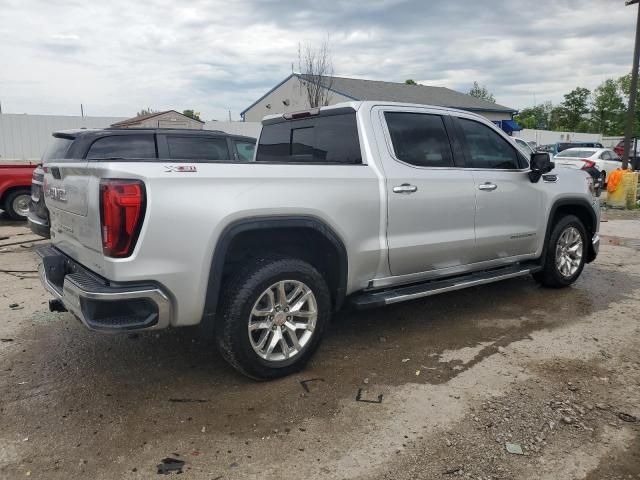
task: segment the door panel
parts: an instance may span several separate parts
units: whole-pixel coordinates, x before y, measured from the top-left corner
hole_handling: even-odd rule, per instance
[[[531,183],[526,172],[514,171],[472,170],[477,193],[476,213],[475,224],[477,262],[534,253],[539,245],[543,204],[543,195],[536,184]],[[494,190],[485,189],[489,185],[496,185]]]
[[[432,114],[426,109],[396,111],[390,107],[383,109],[374,109],[374,122],[378,122],[386,141],[379,149],[385,174],[388,205],[387,239],[389,250],[389,262],[392,275],[397,276],[471,264],[474,254],[475,185],[470,171],[453,168],[454,160],[442,117]]]
[[[475,261],[479,262],[535,253],[540,241],[543,205],[543,194],[540,185],[531,183],[525,169],[526,161],[501,132],[491,126],[473,119],[460,118],[456,120],[458,131],[462,138],[466,164],[473,176],[477,196],[475,220],[476,252]]]

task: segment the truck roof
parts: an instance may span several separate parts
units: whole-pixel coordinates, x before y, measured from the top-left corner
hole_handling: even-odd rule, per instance
[[[166,128],[127,128],[109,127],[98,129],[72,129],[55,131],[52,135],[59,138],[75,138],[80,136],[97,137],[116,133],[119,135],[131,135],[144,133],[149,134],[177,134],[191,136],[202,136],[231,137],[255,141],[255,138],[237,134],[233,134],[217,130],[176,129]]]
[[[376,101],[367,100],[369,101],[357,101],[343,102],[332,105],[326,106],[294,112],[290,112],[282,114],[275,114],[265,116],[262,121],[263,125],[274,123],[284,120],[289,120],[317,115],[321,116],[328,115],[333,115],[346,112],[350,110],[357,111],[362,108],[370,108],[374,106],[384,106],[414,108],[426,108],[443,111],[441,112],[459,113],[476,117],[485,120],[487,118],[475,113],[462,109],[433,105],[405,103],[401,102]]]

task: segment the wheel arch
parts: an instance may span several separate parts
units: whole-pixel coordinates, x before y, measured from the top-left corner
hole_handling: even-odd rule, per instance
[[[203,314],[203,321],[214,320],[224,279],[225,269],[228,264],[228,255],[239,242],[244,241],[248,238],[255,242],[259,239],[260,243],[269,244],[268,239],[270,235],[281,236],[286,232],[305,232],[317,241],[321,238],[330,249],[326,254],[335,254],[336,260],[335,265],[330,268],[336,268],[330,272],[332,277],[328,281],[333,303],[334,309],[339,309],[345,298],[347,285],[348,265],[347,251],[341,238],[332,228],[319,218],[308,216],[263,216],[238,220],[225,227],[216,244],[212,258],[210,267]]]
[[[596,213],[591,205],[586,199],[577,197],[575,198],[565,198],[557,200],[553,203],[548,216],[543,250],[541,258],[543,262],[546,257],[550,235],[554,225],[562,216],[569,215],[574,215],[580,219],[584,225],[588,235],[587,242],[587,249],[588,249],[586,261],[588,263],[595,259],[596,253],[593,249],[591,239],[596,232],[598,224],[598,219]]]

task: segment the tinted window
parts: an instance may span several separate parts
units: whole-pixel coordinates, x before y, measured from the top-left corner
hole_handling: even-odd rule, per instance
[[[167,142],[170,159],[178,159],[204,162],[209,161],[221,161],[230,159],[226,138],[205,137],[193,136],[167,136]]]
[[[251,142],[235,141],[235,145],[237,154],[237,159],[240,161],[251,162],[253,159],[255,147],[255,142]]]
[[[135,135],[130,135],[110,136],[101,138],[93,142],[87,154],[87,159],[107,159],[111,158],[136,159],[156,159],[156,149],[153,135]]]
[[[516,169],[520,168],[516,151],[508,142],[497,133],[490,128],[478,122],[465,119],[460,119],[460,124],[465,137],[468,156],[467,167],[475,168],[494,169]]]
[[[289,121],[263,126],[255,161],[262,162],[275,162],[355,164],[361,163],[361,155],[355,113],[350,113],[320,117],[313,117],[299,120]]]
[[[73,140],[65,138],[58,138],[54,137],[53,141],[49,145],[42,158],[43,163],[50,160],[61,159],[65,158],[66,153],[73,142]]]
[[[385,118],[391,137],[395,154],[398,159],[416,166],[427,167],[453,167],[452,155],[448,137],[441,117],[437,115],[401,112],[385,112]]]

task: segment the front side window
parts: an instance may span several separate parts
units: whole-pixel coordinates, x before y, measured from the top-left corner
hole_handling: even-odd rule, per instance
[[[496,132],[487,126],[475,121],[461,118],[459,120],[466,141],[467,155],[467,167],[473,168],[490,169],[519,169],[520,167],[516,150],[503,138]]]
[[[226,138],[190,136],[179,136],[167,135],[167,144],[170,158],[178,160],[187,160],[199,162],[216,161],[229,161],[230,159]]]
[[[319,116],[264,125],[260,136],[256,158],[256,162],[277,163],[351,164],[360,164],[362,161],[355,112],[325,116]]]
[[[385,118],[391,138],[395,155],[401,161],[420,167],[452,167],[454,162],[446,130],[441,116],[428,114],[403,112],[385,112]]]
[[[88,159],[156,159],[156,149],[154,135],[134,134],[132,135],[116,135],[104,137],[94,141],[89,150],[86,157]]]

